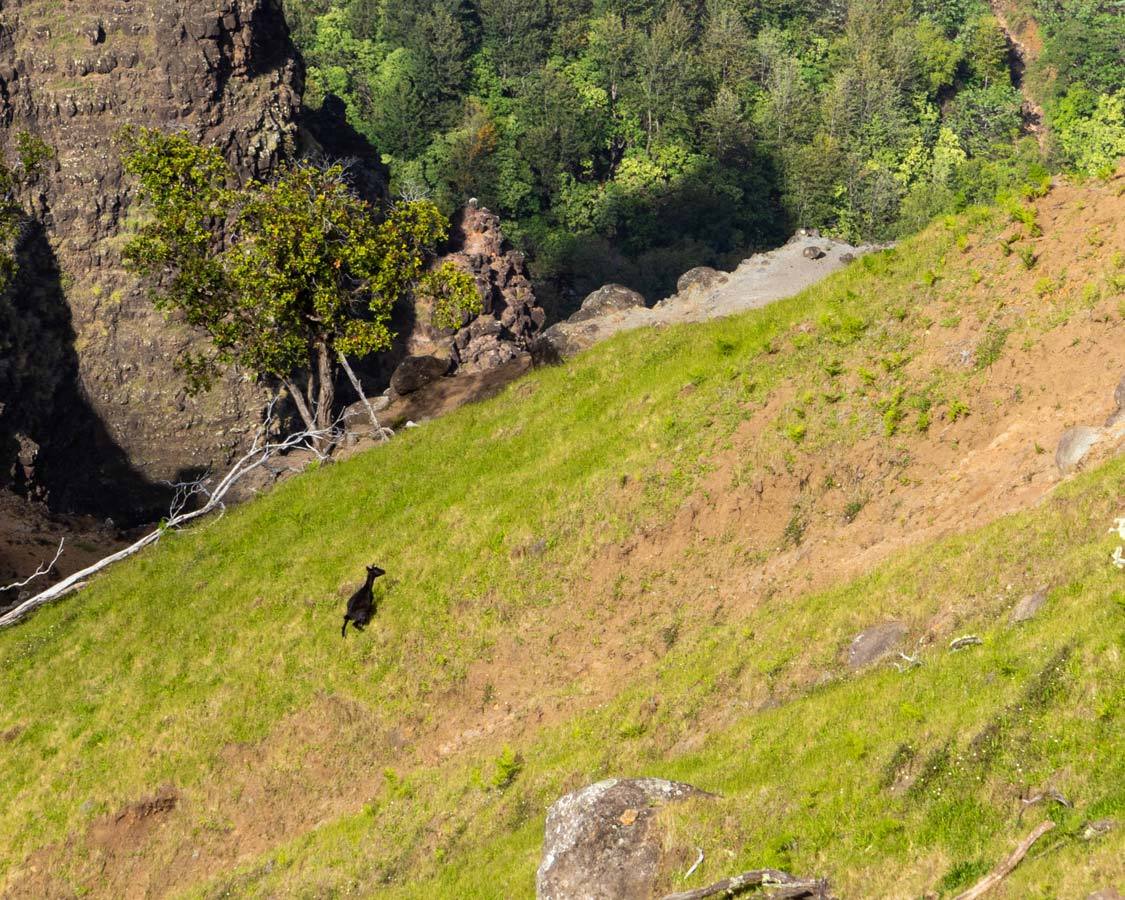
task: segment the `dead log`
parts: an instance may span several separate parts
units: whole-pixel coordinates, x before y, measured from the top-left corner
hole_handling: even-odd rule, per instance
[[[772,900],[801,900],[806,897],[812,900],[829,900],[828,883],[822,879],[801,879],[779,870],[761,869],[746,872],[694,890],[666,895],[662,900],[698,900],[718,896],[732,897],[756,887],[777,887],[767,895]]]
[[[954,900],[975,900],[997,885],[1014,870],[1035,843],[1045,834],[1055,827],[1055,823],[1049,820],[1042,823],[998,866],[987,876],[967,891],[957,896]]]

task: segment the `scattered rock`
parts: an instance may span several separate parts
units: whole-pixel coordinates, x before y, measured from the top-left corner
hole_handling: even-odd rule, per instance
[[[878,661],[891,654],[900,645],[908,630],[906,624],[900,621],[892,621],[867,628],[853,639],[848,649],[847,660],[849,668],[856,670]]]
[[[365,431],[371,429],[370,413],[367,405],[360,400],[346,407],[343,414],[343,423],[346,431]],[[377,415],[387,409],[391,402],[390,397],[382,395],[368,399],[371,409]]]
[[[1025,622],[1033,618],[1046,602],[1049,588],[1043,587],[1021,599],[1012,612],[1010,620],[1013,624]]]
[[[1125,424],[1125,376],[1122,376],[1114,392],[1115,408],[1114,412],[1110,415],[1105,424],[1106,428],[1112,428],[1121,424]]]
[[[839,256],[841,262],[846,264],[853,262],[856,258],[854,254],[849,252],[845,252]]]
[[[953,640],[950,644],[950,650],[955,652],[969,647],[982,645],[983,641],[978,635],[967,635]]]
[[[677,293],[682,294],[693,289],[705,290],[717,284],[726,282],[729,278],[726,274],[710,267],[703,266],[694,268],[683,274],[677,281]]]
[[[391,378],[391,387],[396,394],[406,395],[416,391],[446,374],[449,369],[449,362],[433,356],[412,356],[406,358],[397,368]]]
[[[599,317],[614,312],[622,311],[647,305],[645,298],[637,292],[620,284],[608,284],[589,294],[583,301],[579,310],[571,316],[568,322],[575,323]]]
[[[1125,900],[1119,892],[1114,887],[1106,887],[1090,894],[1085,900]]]
[[[1083,840],[1091,840],[1102,837],[1114,829],[1117,825],[1116,819],[1108,818],[1088,822],[1085,826],[1082,833]]]
[[[811,260],[818,260],[823,258],[826,254],[824,250],[815,246],[811,246],[804,249],[803,254],[804,257]]]
[[[536,893],[538,900],[586,900],[590,898],[612,898],[616,900],[648,900],[652,897],[665,851],[663,837],[652,821],[657,808],[667,803],[712,795],[686,784],[651,778],[605,780],[565,796],[553,804],[548,812],[542,860],[537,874]]]
[[[81,32],[92,46],[103,44],[106,39],[104,24],[100,21],[88,23]]]
[[[1092,448],[1102,437],[1101,429],[1085,426],[1079,426],[1066,430],[1060,439],[1056,451],[1055,458],[1056,466],[1061,474],[1068,474],[1076,469]]]
[[[602,335],[598,320],[613,313],[647,307],[646,299],[639,293],[619,284],[608,284],[589,294],[582,303],[580,309],[564,322],[556,323],[541,334],[530,346],[532,357],[536,365],[554,365],[594,345]]]

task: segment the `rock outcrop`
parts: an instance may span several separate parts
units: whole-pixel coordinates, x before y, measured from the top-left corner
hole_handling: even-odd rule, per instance
[[[1105,458],[1116,453],[1125,442],[1125,375],[1116,384],[1113,395],[1114,408],[1102,426],[1079,425],[1068,429],[1060,436],[1055,453],[1055,464],[1061,476],[1069,475],[1086,465],[1091,456]]]
[[[452,263],[473,276],[482,300],[482,314],[465,320],[458,329],[441,329],[432,324],[433,310],[425,300],[416,301],[409,310],[400,310],[394,324],[403,337],[404,358],[390,379],[392,390],[401,396],[412,392],[444,373],[472,375],[507,367],[527,356],[545,321],[545,312],[538,306],[523,254],[513,249],[502,233],[499,217],[473,200],[453,218],[447,252],[436,261],[436,265]],[[428,374],[421,384],[416,376],[420,371]],[[445,372],[438,371],[437,360],[445,364]]]
[[[551,364],[574,355],[617,333],[637,328],[703,321],[749,310],[795,294],[841,268],[873,247],[853,247],[842,242],[822,240],[803,230],[781,248],[747,258],[730,274],[707,267],[692,268],[679,279],[677,293],[648,308],[642,296],[620,285],[608,285],[590,294],[577,312],[567,320],[551,326],[533,344],[533,355],[537,364]]]
[[[653,820],[657,809],[669,803],[712,796],[688,784],[652,778],[635,779],[608,779],[564,796],[552,805],[547,816],[544,846],[536,884],[537,900],[585,900],[589,898],[613,898],[617,900],[649,900],[653,895],[665,853],[664,836]]]
[[[126,460],[141,482],[169,479],[186,470],[221,465],[255,423],[261,402],[260,390],[233,377],[207,396],[189,399],[171,362],[194,337],[187,329],[166,323],[121,264],[122,231],[133,212],[131,188],[122,170],[117,132],[127,124],[185,131],[197,139],[217,144],[242,176],[261,178],[297,149],[303,72],[277,0],[86,0],[59,8],[30,0],[10,0],[0,7],[0,152],[12,160],[18,133],[26,131],[45,141],[57,154],[20,200],[44,226],[25,251],[33,267],[23,282],[35,287],[15,301],[21,315],[53,330],[47,344],[62,351],[57,376],[68,381],[65,403],[54,390],[29,420],[0,422],[8,436],[22,430],[41,447],[39,475],[49,480],[53,498],[82,504],[109,473],[102,462]],[[88,418],[102,430],[96,442],[74,455],[75,416]],[[39,346],[24,342],[9,359],[34,361]],[[107,485],[105,493],[120,499],[120,487]],[[75,458],[91,465],[86,471],[74,466]]]
[[[847,663],[850,669],[856,670],[880,661],[895,652],[901,645],[908,632],[907,624],[897,621],[891,621],[867,628],[853,639],[847,650]]]

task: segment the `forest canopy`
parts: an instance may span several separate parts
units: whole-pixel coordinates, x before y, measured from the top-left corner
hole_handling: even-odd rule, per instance
[[[693,264],[729,262],[783,239],[798,225],[817,227],[853,240],[881,240],[907,233],[932,218],[1045,174],[1044,164],[1097,168],[1125,133],[1120,114],[1125,71],[1123,18],[1117,4],[1083,0],[1018,0],[1011,14],[1040,17],[1044,42],[1041,66],[1029,76],[1066,133],[1045,155],[1033,137],[1021,136],[1023,98],[1014,83],[1008,41],[995,15],[980,0],[378,0],[284,0],[294,33],[309,65],[309,103],[314,106],[330,93],[344,100],[351,124],[368,137],[391,167],[394,192],[431,198],[447,212],[474,195],[500,213],[510,234],[529,253],[539,279],[580,293],[609,280],[622,280],[652,295]]]

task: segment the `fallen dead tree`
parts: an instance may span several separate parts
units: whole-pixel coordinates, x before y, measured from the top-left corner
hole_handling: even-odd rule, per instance
[[[957,896],[954,900],[975,900],[996,886],[1015,869],[1036,842],[1045,834],[1055,827],[1054,821],[1047,820],[1042,823],[1030,834],[1017,847],[1005,860],[983,879],[971,888]]]
[[[208,479],[174,485],[175,492],[168,515],[155,529],[129,546],[71,575],[36,595],[22,602],[0,617],[0,629],[14,624],[39,607],[62,598],[80,588],[94,575],[156,543],[168,531],[181,528],[216,511],[225,510],[225,499],[236,484],[253,471],[267,465],[272,458],[293,451],[310,451],[323,460],[327,454],[321,448],[330,447],[339,440],[338,422],[321,429],[307,429],[278,440],[269,439],[275,425],[274,406],[272,402],[251,447],[215,485]],[[190,505],[197,500],[200,505],[189,510]],[[56,563],[62,550],[62,543],[55,559]],[[24,584],[40,576],[32,575]],[[53,561],[45,571],[50,571]]]
[[[662,900],[702,900],[717,896],[732,897],[754,888],[773,888],[764,896],[776,900],[804,900],[830,900],[828,881],[821,879],[801,879],[776,869],[759,869],[742,873],[694,890],[666,895]]]

